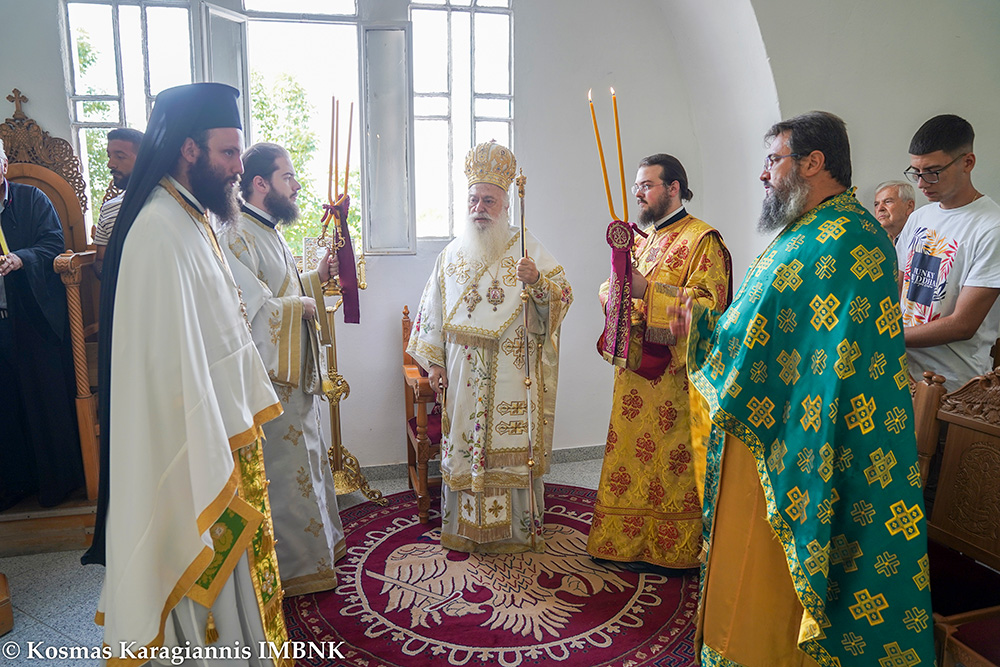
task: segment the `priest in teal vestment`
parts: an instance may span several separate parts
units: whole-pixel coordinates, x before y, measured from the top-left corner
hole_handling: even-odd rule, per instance
[[[694,384],[710,405],[715,436],[710,447],[705,503],[707,552],[699,622],[702,665],[934,665],[925,521],[897,287],[895,253],[886,233],[856,199],[851,184],[849,143],[844,122],[830,113],[812,112],[775,125],[766,137],[770,145],[761,177],[766,191],[759,228],[778,234],[749,270],[731,306],[723,314],[694,307],[690,328],[688,367]]]

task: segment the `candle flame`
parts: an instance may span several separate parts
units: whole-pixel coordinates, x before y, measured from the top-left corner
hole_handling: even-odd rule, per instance
[[[592,101],[592,89],[591,89],[589,90],[588,91],[588,101]]]
[[[615,91],[613,87],[610,87],[611,94],[614,96],[615,95]]]

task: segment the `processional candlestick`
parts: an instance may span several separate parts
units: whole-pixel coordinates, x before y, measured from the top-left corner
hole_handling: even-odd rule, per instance
[[[598,349],[607,361],[618,367],[626,367],[631,330],[632,270],[636,263],[633,253],[636,242],[635,235],[648,236],[628,219],[628,209],[616,93],[612,87],[612,96],[620,175],[624,209],[624,220],[619,220],[614,208],[595,111],[590,90],[588,97],[600,159],[608,205],[612,220],[607,229],[606,238],[612,252],[605,328],[598,342]]]
[[[331,154],[328,187],[328,202],[324,206],[321,235],[317,240],[318,245],[336,254],[339,262],[339,275],[331,277],[324,286],[324,296],[338,296],[336,304],[325,308],[326,317],[322,340],[327,347],[328,376],[322,385],[330,406],[331,445],[328,450],[328,459],[332,470],[337,495],[341,495],[359,490],[369,499],[384,506],[387,502],[378,489],[372,489],[361,471],[358,459],[342,444],[340,401],[350,396],[350,387],[338,370],[335,323],[335,312],[343,306],[345,323],[358,323],[360,319],[358,291],[366,288],[364,255],[355,262],[354,251],[347,222],[350,205],[348,186],[353,107],[351,102],[349,117],[347,149],[342,194],[339,190],[339,103],[333,98],[332,105]],[[334,222],[332,232],[328,233],[330,221]]]

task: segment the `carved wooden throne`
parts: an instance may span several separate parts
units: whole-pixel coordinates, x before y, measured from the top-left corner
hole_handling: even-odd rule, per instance
[[[22,103],[28,101],[17,88],[6,98],[15,105],[15,114],[0,125],[0,132],[9,164],[7,178],[12,181],[29,184],[42,190],[51,201],[62,223],[66,249],[54,262],[54,270],[60,274],[67,291],[67,300],[75,370],[77,415],[88,499],[96,500],[98,485],[98,444],[99,430],[96,411],[96,372],[92,381],[92,372],[96,367],[96,340],[99,286],[93,271],[83,268],[94,261],[96,252],[88,250],[84,218],[87,205],[86,185],[82,176],[80,162],[67,140],[52,137],[22,112]],[[91,341],[88,361],[88,337]]]
[[[1000,592],[1000,374],[1000,369],[995,369],[950,394],[944,394],[942,377],[926,371],[922,381],[917,384],[914,400],[918,448],[921,459],[921,477],[925,480],[930,461],[937,449],[941,447],[941,465],[936,494],[928,521],[930,583],[939,665],[963,664],[972,667],[996,665],[1000,659]]]

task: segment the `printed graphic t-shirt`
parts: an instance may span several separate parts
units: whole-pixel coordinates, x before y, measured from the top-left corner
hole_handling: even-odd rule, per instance
[[[979,287],[1000,288],[1000,207],[987,195],[964,206],[953,209],[942,209],[937,202],[921,207],[910,216],[896,243],[898,262],[903,275],[901,299],[902,320],[905,327],[927,323],[952,314],[962,287]],[[926,369],[946,377],[945,387],[950,392],[959,388],[970,379],[991,369],[990,348],[1000,334],[1000,298],[998,298],[976,333],[970,340],[923,348],[906,348],[911,373],[918,381]]]

